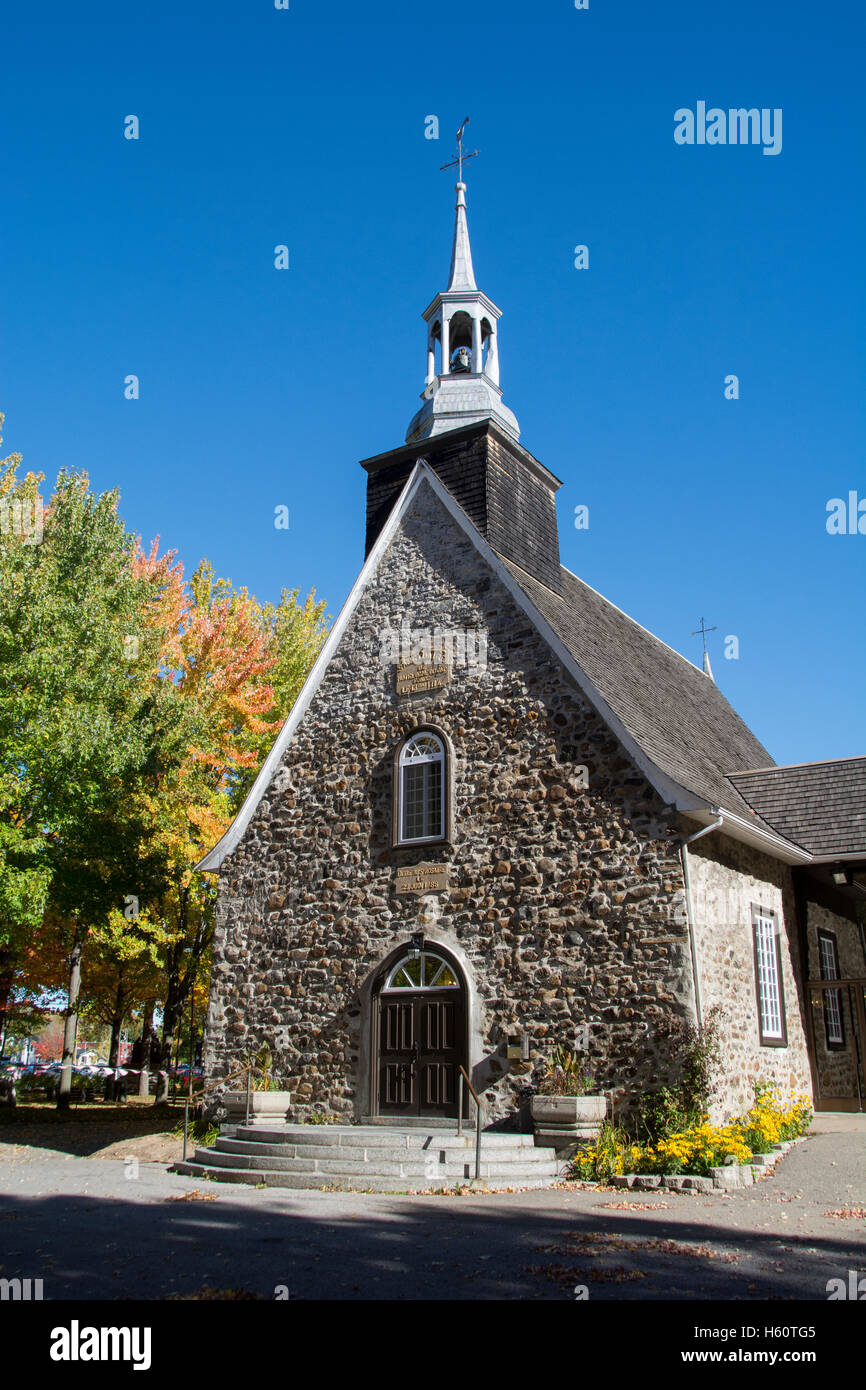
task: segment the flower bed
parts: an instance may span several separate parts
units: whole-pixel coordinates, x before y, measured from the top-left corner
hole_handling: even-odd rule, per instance
[[[772,1088],[761,1088],[756,1093],[755,1103],[747,1113],[722,1125],[711,1125],[706,1116],[701,1123],[680,1132],[671,1133],[652,1144],[633,1143],[623,1130],[607,1124],[596,1142],[579,1150],[574,1156],[569,1174],[570,1178],[606,1182],[624,1174],[710,1177],[713,1170],[729,1165],[750,1165],[755,1156],[769,1153],[777,1146],[805,1134],[811,1124],[812,1110],[808,1097],[799,1094],[786,1101]]]

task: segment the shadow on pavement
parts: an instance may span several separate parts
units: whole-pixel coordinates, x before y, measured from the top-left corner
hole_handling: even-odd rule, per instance
[[[141,1184],[130,1182],[130,1199],[82,1195],[0,1196],[3,1278],[43,1278],[45,1299],[163,1299],[210,1290],[239,1290],[272,1300],[280,1288],[291,1299],[405,1300],[410,1299],[574,1299],[576,1286],[586,1285],[589,1300],[624,1299],[827,1300],[827,1280],[866,1267],[862,1227],[824,1236],[749,1231],[716,1223],[710,1206],[686,1220],[663,1211],[620,1212],[604,1206],[618,1195],[599,1192],[592,1208],[531,1205],[534,1194],[514,1194],[508,1198],[371,1198],[352,1194],[258,1193],[262,1201],[239,1202],[232,1191],[213,1183],[149,1191],[145,1164]]]

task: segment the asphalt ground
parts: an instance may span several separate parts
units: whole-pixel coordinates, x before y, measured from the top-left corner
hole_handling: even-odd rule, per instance
[[[866,1115],[821,1116],[807,1139],[782,1158],[774,1174],[746,1190],[697,1195],[567,1187],[514,1193],[424,1196],[293,1191],[228,1185],[174,1175],[165,1163],[138,1159],[134,1135],[119,1157],[90,1158],[22,1142],[25,1133],[0,1133],[0,1279],[41,1279],[44,1300],[150,1300],[237,1295],[269,1300],[683,1300],[827,1300],[830,1279],[866,1278]]]

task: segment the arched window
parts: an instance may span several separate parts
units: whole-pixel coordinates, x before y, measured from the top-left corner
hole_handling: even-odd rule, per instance
[[[421,730],[410,736],[401,747],[396,770],[397,774],[396,820],[397,843],[404,844],[445,839],[446,832],[446,752],[444,743],[433,731]]]
[[[440,955],[433,951],[426,950],[422,952],[407,952],[390,971],[383,987],[383,991],[390,991],[416,989],[460,989],[460,984],[450,964]]]

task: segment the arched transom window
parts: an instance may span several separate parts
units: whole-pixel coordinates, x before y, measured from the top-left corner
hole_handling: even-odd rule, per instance
[[[445,749],[442,741],[433,732],[421,731],[406,740],[400,753],[398,769],[398,819],[400,843],[442,839],[445,834]]]
[[[461,988],[452,968],[443,957],[429,950],[417,953],[409,953],[392,968],[383,987],[384,990],[450,989]]]

